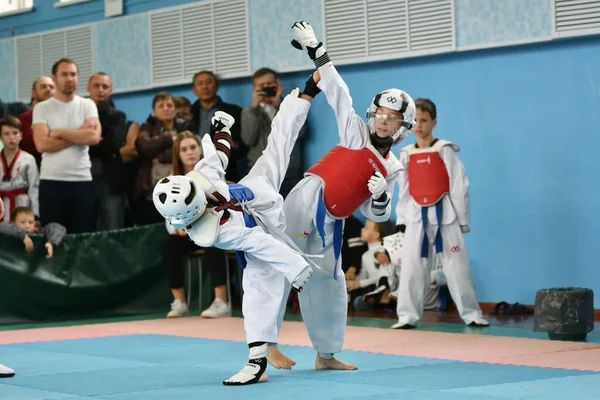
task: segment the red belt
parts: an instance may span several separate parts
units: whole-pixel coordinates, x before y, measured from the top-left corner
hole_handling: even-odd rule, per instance
[[[13,189],[15,190],[1,191],[0,192],[0,198],[4,198],[5,197],[9,199],[10,203],[10,209],[7,214],[10,214],[16,207],[16,200],[17,196],[22,195],[28,193],[23,189]]]

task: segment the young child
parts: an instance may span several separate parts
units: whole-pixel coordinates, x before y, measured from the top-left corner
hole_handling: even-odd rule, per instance
[[[450,293],[464,322],[469,325],[480,327],[490,325],[482,316],[482,312],[478,303],[471,271],[469,258],[463,234],[469,232],[469,182],[463,165],[457,154],[459,148],[456,144],[443,140],[435,139],[432,132],[437,123],[436,105],[430,99],[416,99],[416,144],[405,147],[400,151],[399,158],[403,168],[399,177],[399,198],[396,209],[397,225],[406,225],[402,256],[402,264],[399,286],[397,312],[399,320],[392,328],[405,329],[414,327],[422,317],[425,289],[429,282],[429,273],[432,269],[432,249],[439,255]]]
[[[1,364],[0,365],[0,378],[6,378],[11,377],[15,375],[15,371]],[[0,219],[1,221],[4,216],[4,206],[3,201],[0,197]]]
[[[18,148],[22,138],[22,131],[20,119],[12,116],[8,116],[0,120],[0,128],[1,134],[0,138],[4,146],[1,156],[0,172],[2,176],[0,183],[0,198],[2,198],[5,204],[6,210],[4,221],[8,223],[11,211],[18,207],[27,207],[31,208],[36,216],[39,216],[39,204],[38,200],[39,178],[39,171],[34,157],[30,154]]]
[[[167,229],[170,235],[166,237],[162,247],[162,264],[167,275],[173,296],[173,301],[167,317],[172,318],[183,317],[189,313],[189,308],[185,298],[184,287],[185,281],[183,263],[185,257],[195,251],[202,249],[189,239],[185,231],[174,228],[165,220]],[[217,318],[231,316],[230,299],[227,298],[226,284],[228,278],[226,274],[225,255],[222,250],[214,247],[204,248],[204,264],[209,270],[214,290],[215,298],[212,304],[200,314],[203,318]],[[174,139],[172,157],[173,175],[185,175],[193,170],[203,156],[199,137],[190,131],[183,131]]]
[[[0,233],[17,238],[22,240],[25,246],[26,253],[33,251],[33,242],[29,235],[34,234],[41,234],[46,236],[47,240],[45,247],[47,252],[46,259],[52,258],[56,246],[60,245],[66,233],[66,228],[57,223],[50,223],[38,230],[36,227],[34,214],[32,209],[25,207],[17,207],[10,213],[10,224],[0,223]]]
[[[184,176],[173,176],[160,180],[155,188],[153,198],[157,210],[177,229],[185,229],[188,235],[198,246],[205,247],[213,246],[225,250],[238,250],[240,264],[245,268],[242,281],[244,292],[242,308],[249,352],[249,361],[244,368],[222,383],[226,385],[247,385],[268,380],[266,372],[268,350],[267,343],[277,339],[277,318],[284,285],[269,285],[270,277],[287,280],[295,290],[302,291],[312,274],[311,261],[299,251],[291,246],[284,233],[285,219],[283,212],[283,199],[279,192],[297,136],[306,119],[312,99],[315,95],[312,76],[307,82],[307,86],[302,94],[296,89],[282,101],[279,111],[272,123],[272,129],[266,149],[247,175],[237,185],[226,185],[225,174],[233,142],[230,129],[234,122],[233,117],[220,111],[216,113],[212,120],[217,132],[214,136],[214,145],[207,133],[202,139],[204,158],[196,165],[195,170]]]
[[[297,21],[292,27],[298,39],[291,42],[296,48],[306,51],[320,74],[320,80],[316,82],[325,95],[336,116],[340,144],[336,146],[307,171],[303,180],[299,182],[286,198],[284,208],[287,221],[286,233],[304,253],[323,256],[318,261],[321,268],[327,270],[329,274],[315,274],[306,290],[298,296],[303,319],[316,352],[315,368],[320,369],[356,370],[357,366],[339,360],[333,355],[342,351],[345,339],[348,303],[346,284],[341,267],[340,257],[345,219],[358,210],[367,218],[379,222],[388,220],[391,213],[390,201],[400,166],[398,160],[389,150],[405,138],[413,126],[415,109],[413,99],[406,93],[398,89],[387,89],[374,96],[367,111],[367,122],[355,113],[348,87],[331,61],[322,43],[318,41],[310,24]],[[285,369],[294,363],[273,346],[271,364]],[[286,304],[284,300],[280,310],[279,324],[282,324]]]
[[[356,307],[361,310],[370,309],[378,305],[383,305],[387,308],[392,306],[396,309],[399,288],[399,284],[402,262],[402,244],[404,240],[404,232],[397,232],[397,233],[384,237],[382,241],[382,246],[374,251],[375,262],[380,264],[381,275],[376,289],[362,296],[362,298],[355,301]],[[429,274],[430,278],[429,283],[425,290],[424,303],[424,310],[441,310],[443,306],[440,297],[440,287],[446,285],[446,279],[444,274],[438,257],[434,256],[433,269]]]
[[[388,275],[380,268],[381,264],[376,261],[375,253],[382,245],[382,239],[392,231],[389,222],[376,222],[370,219],[367,219],[364,226],[361,231],[361,240],[367,243],[368,249],[361,257],[361,268],[360,272],[355,279],[347,279],[345,284],[350,295],[350,300],[352,304],[359,299],[365,294],[375,290],[382,275]],[[384,263],[383,269],[387,269]]]

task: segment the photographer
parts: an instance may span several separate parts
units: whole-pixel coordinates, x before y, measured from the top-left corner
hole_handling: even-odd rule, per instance
[[[276,72],[268,68],[261,68],[252,75],[253,87],[253,103],[242,110],[241,139],[249,147],[248,156],[248,163],[250,169],[266,148],[268,137],[271,131],[271,123],[278,111],[282,98],[283,88]],[[284,198],[295,185],[302,179],[304,171],[303,164],[303,140],[307,131],[306,123],[301,130],[297,141],[292,152],[288,169],[281,188],[280,193]]]

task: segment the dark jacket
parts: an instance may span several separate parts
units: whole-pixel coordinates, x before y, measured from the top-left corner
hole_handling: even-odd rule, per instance
[[[0,100],[0,119],[10,115],[13,116],[18,117],[24,112],[30,109],[29,105],[21,102],[6,103]]]
[[[137,151],[141,161],[136,180],[133,195],[133,201],[152,190],[151,185],[151,175],[152,161],[155,157],[162,163],[172,163],[172,150],[173,140],[171,134],[163,134],[161,121],[151,115],[140,127],[140,131],[135,143]],[[176,118],[174,128],[179,133],[188,130],[192,132],[197,131],[193,121],[188,121],[181,118]]]
[[[120,148],[124,145],[127,131],[127,123],[125,113],[113,107],[108,103],[102,103],[97,105],[98,112],[102,130],[102,139],[98,145],[90,146],[89,153],[92,164],[92,175],[94,180],[98,179],[102,179],[106,181],[112,193],[122,193],[126,190],[122,172],[122,165],[120,153]]]
[[[222,111],[232,116],[236,120],[231,129],[232,138],[236,146],[231,153],[230,161],[226,170],[226,179],[233,182],[237,182],[247,174],[247,158],[248,148],[241,139],[241,113],[242,109],[237,105],[225,103],[220,100],[217,104],[218,111]],[[200,117],[200,103],[198,99],[191,107],[191,112],[193,116],[193,121],[197,124]],[[199,127],[197,127],[195,133],[202,137],[206,132],[199,132]],[[210,132],[212,137],[215,132]]]

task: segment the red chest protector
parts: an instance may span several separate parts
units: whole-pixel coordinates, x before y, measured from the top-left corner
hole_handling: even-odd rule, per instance
[[[448,145],[452,146],[455,151],[459,150],[458,146],[450,142],[441,140],[438,140],[430,147],[422,149],[418,148],[413,145],[408,146],[403,149],[409,156],[408,171],[409,193],[419,205],[426,206],[432,205],[439,202],[445,194],[449,193],[450,189],[450,179],[444,162],[441,157],[440,153],[443,148]]]
[[[384,164],[384,160],[376,150],[369,147],[361,149],[350,149],[337,144],[333,149],[329,151],[326,155],[306,172],[320,177],[324,184],[324,202],[329,213],[333,216],[339,218],[346,218],[353,214],[365,201],[371,197],[371,193],[368,189],[367,183],[375,171],[379,171],[385,178],[389,174]]]

